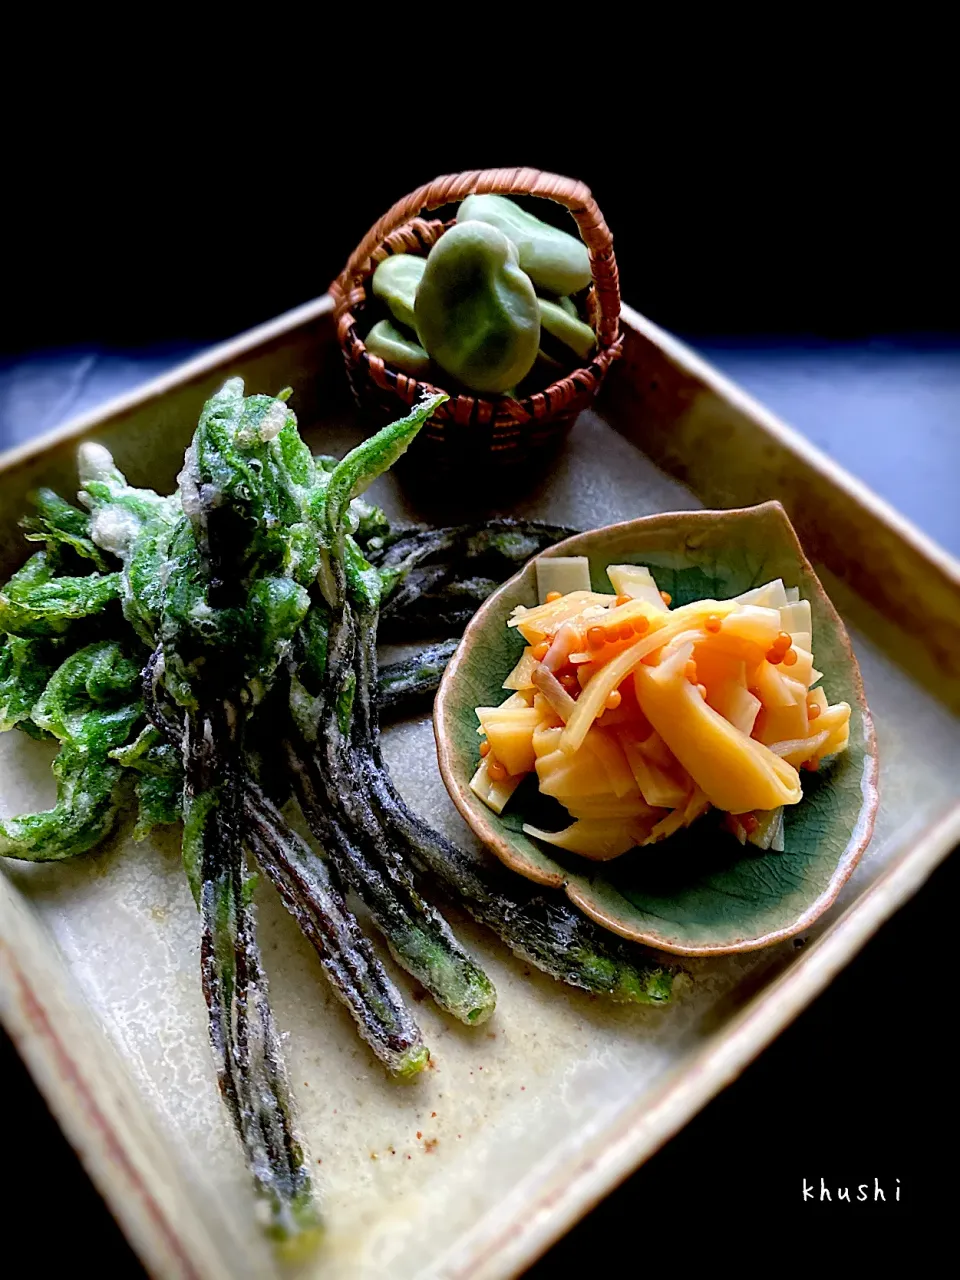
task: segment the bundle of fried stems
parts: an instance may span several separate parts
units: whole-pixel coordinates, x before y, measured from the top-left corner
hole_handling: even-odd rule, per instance
[[[409,1007],[344,899],[355,892],[395,960],[451,1015],[468,1024],[482,1023],[494,1010],[496,990],[421,887],[429,885],[494,930],[514,953],[556,979],[621,1001],[660,1004],[669,998],[671,974],[641,950],[612,937],[575,909],[564,894],[522,880],[474,845],[462,849],[415,814],[392,782],[381,752],[379,715],[409,713],[433,694],[457,639],[438,641],[378,673],[377,642],[457,633],[490,591],[534,554],[572,532],[557,526],[505,520],[449,529],[391,528],[382,513],[358,495],[401,455],[440,400],[434,397],[366,441],[342,460],[310,457],[282,395],[244,397],[242,381],[233,378],[205,407],[180,477],[180,509],[148,491],[131,489],[103,450],[87,454],[84,499],[92,514],[92,534],[122,561],[120,597],[125,617],[153,651],[143,671],[143,703],[150,725],[138,738],[165,768],[184,822],[183,860],[200,913],[202,979],[219,1082],[260,1197],[266,1230],[288,1253],[312,1244],[320,1225],[257,944],[248,854],[268,877],[317,953],[323,971],[377,1058],[397,1077],[412,1077],[428,1063],[429,1052]],[[316,843],[299,836],[281,810],[293,796]]]

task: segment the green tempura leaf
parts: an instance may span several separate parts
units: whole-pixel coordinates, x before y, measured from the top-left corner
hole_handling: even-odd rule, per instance
[[[315,469],[311,455],[298,434],[295,415],[282,401],[270,396],[243,397],[243,381],[233,378],[204,407],[193,443],[187,453],[181,479],[184,495],[184,509],[194,525],[199,539],[215,558],[218,545],[227,546],[235,576],[250,582],[255,576],[276,574],[281,569],[305,586],[315,575],[318,553],[316,538],[307,519],[308,499],[315,484]],[[201,485],[206,503],[199,502]]]
[[[180,820],[182,809],[182,776],[159,776],[151,774],[142,774],[135,782],[135,792],[138,804],[138,816],[133,832],[133,839],[138,842],[148,837],[157,826],[170,825]]]
[[[37,510],[37,515],[24,517],[20,522],[27,541],[46,543],[48,552],[54,553],[62,546],[69,547],[80,557],[91,560],[98,569],[106,570],[108,566],[104,557],[90,537],[90,520],[87,514],[67,502],[49,488],[41,488],[31,495],[31,499]]]
[[[109,751],[125,742],[133,726],[143,713],[139,695],[140,670],[138,665],[126,658],[120,644],[108,641],[89,645],[67,659],[52,676],[33,709],[32,719],[41,728],[93,757],[106,758]]]
[[[125,477],[116,466],[111,453],[103,446],[94,442],[84,442],[78,452],[78,469],[80,484],[79,500],[92,512],[91,538],[100,546],[119,557],[136,533],[139,525],[149,520],[170,501],[150,489],[140,489],[130,486]],[[114,522],[115,528],[109,528],[110,522],[98,532],[99,514],[104,507],[117,507],[134,518],[130,521]]]
[[[297,431],[296,418],[282,399],[266,396],[243,397],[243,382],[234,378],[205,404],[194,440],[186,455],[181,480],[185,520],[172,537],[161,628],[168,689],[183,706],[194,706],[192,689],[208,660],[222,664],[227,653],[248,706],[262,700],[310,605],[307,586],[314,581],[320,560],[319,538],[309,513],[322,476]],[[230,583],[226,595],[220,584]]]
[[[321,693],[326,670],[329,641],[330,611],[323,600],[313,604],[300,630],[297,655],[299,659],[298,668],[301,681],[309,692],[314,695]]]
[[[119,559],[123,565],[121,598],[124,616],[147,646],[152,648],[161,605],[163,580],[172,532],[182,513],[177,494],[164,499],[152,491],[131,487],[115,465],[111,454],[102,445],[87,443],[81,447],[79,455],[80,500],[91,509],[90,536],[94,543]]]
[[[57,786],[57,801],[55,807],[43,812],[0,820],[0,855],[28,861],[57,861],[85,852],[99,844],[113,826],[120,803],[120,784],[123,772],[118,765],[99,759],[95,760],[81,750],[64,743],[53,765]]]
[[[347,454],[331,473],[324,497],[323,510],[323,521],[328,537],[333,540],[342,537],[344,523],[350,501],[361,493],[379,476],[392,467],[407,449],[436,408],[450,397],[441,392],[425,399],[406,417],[388,425]]]
[[[310,596],[305,588],[289,578],[269,577],[254,582],[248,597],[249,621],[264,663],[274,663],[277,649],[291,641],[310,608]]]
[[[368,563],[352,538],[347,537],[344,544],[344,569],[349,590],[352,597],[364,610],[372,612],[379,607],[381,595],[381,579],[379,570]]]
[[[390,424],[348,453],[326,477],[326,484],[316,490],[311,500],[311,509],[320,534],[322,553],[318,576],[320,586],[329,604],[337,608],[342,598],[345,544],[350,532],[349,512],[351,502],[379,476],[389,469],[407,449],[435,409],[449,398],[444,392],[424,400],[407,417]],[[374,585],[355,578],[362,591]],[[358,550],[351,560],[356,570]]]
[[[0,732],[4,732],[19,724],[28,722],[33,707],[43,690],[52,672],[49,644],[43,641],[15,636],[4,636],[0,642]]]
[[[60,860],[87,851],[101,841],[113,825],[120,803],[123,768],[108,757],[111,750],[123,744],[143,712],[139,696],[140,667],[126,658],[117,642],[103,642],[87,646],[65,660],[52,675],[32,709],[32,723],[61,740],[61,748],[52,768],[57,782],[57,802],[52,810],[0,820],[0,855],[34,861]]]
[[[51,560],[47,552],[39,552],[34,554],[0,591],[0,632],[29,637],[52,636],[65,633],[73,621],[102,612],[120,593],[120,577],[119,573],[99,574],[77,577],[57,577],[53,575]]]
[[[182,773],[181,753],[171,743],[164,740],[158,730],[152,725],[146,725],[134,741],[111,750],[109,756],[124,767],[132,769],[143,775],[163,777],[180,777]]]
[[[22,567],[13,574],[0,594],[0,600],[5,596],[17,596],[26,592],[38,585],[49,582],[55,574],[55,558],[46,551],[38,551],[28,558]]]

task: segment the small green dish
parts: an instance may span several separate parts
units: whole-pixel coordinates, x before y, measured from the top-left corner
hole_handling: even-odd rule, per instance
[[[666,841],[600,864],[541,845],[522,832],[523,822],[558,827],[564,822],[550,820],[533,778],[524,782],[500,817],[486,807],[468,786],[479,760],[475,706],[496,704],[507,696],[501,685],[522,652],[523,638],[505,625],[514,606],[537,604],[535,562],[494,592],[473,618],[440,686],[434,714],[440,768],[447,789],[467,823],[505,864],[532,881],[564,889],[573,902],[599,923],[627,938],[681,955],[716,955],[762,948],[806,930],[833,902],[870,840],[878,803],[876,742],[859,669],[843,624],[803,552],[783,507],[776,501],[747,509],[659,514],[577,535],[543,554],[589,556],[594,589],[610,591],[605,567],[614,563],[645,563],[676,606],[703,597],[728,598],[777,577],[797,588],[812,608],[816,665],[826,673],[821,683],[830,702],[845,701],[852,706],[849,749],[815,774],[803,773],[804,800],[785,811],[785,852],[763,852],[721,831],[711,815]]]

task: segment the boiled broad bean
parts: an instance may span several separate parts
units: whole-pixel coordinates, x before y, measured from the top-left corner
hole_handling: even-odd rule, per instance
[[[511,390],[527,375],[537,356],[540,332],[540,309],[531,281],[518,264],[518,251],[508,237],[487,222],[467,221],[456,224],[433,245],[416,297],[416,326],[421,342],[438,365],[469,388],[479,393],[503,393]]]
[[[493,194],[469,195],[460,205],[457,216],[458,224],[476,220],[495,226],[508,237],[518,250],[520,266],[538,288],[557,295],[575,293],[587,286],[593,277],[587,247],[577,238],[542,221],[505,197]]]

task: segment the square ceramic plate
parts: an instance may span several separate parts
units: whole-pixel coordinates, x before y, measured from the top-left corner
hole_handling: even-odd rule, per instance
[[[798,948],[793,942],[757,953],[690,962],[669,1008],[624,1010],[563,988],[519,964],[485,931],[460,918],[454,922],[495,979],[501,997],[493,1022],[471,1031],[418,1006],[436,1068],[411,1087],[388,1082],[325,985],[315,958],[267,886],[260,896],[261,927],[274,1004],[325,1203],[329,1235],[309,1274],[336,1280],[390,1276],[482,1280],[514,1275],[728,1083],[827,983],[960,838],[956,760],[960,751],[960,566],[776,419],[654,325],[625,309],[626,350],[594,411],[584,413],[545,476],[504,503],[504,510],[587,528],[662,510],[781,500],[851,632],[876,722],[881,758],[881,806],[873,841],[836,905]],[[198,924],[179,864],[177,835],[134,846],[126,827],[100,851],[64,865],[4,864],[0,884],[0,1013],[57,1117],[147,1267],[158,1277],[248,1278],[275,1275],[275,1265],[255,1226],[245,1171],[214,1083],[198,971]],[[295,387],[294,404],[311,445],[326,452],[341,451],[361,434],[345,389],[328,298],[322,298],[199,359],[0,461],[0,572],[5,578],[24,556],[17,525],[28,491],[40,483],[75,490],[75,444],[87,437],[105,442],[134,483],[171,487],[204,398],[230,374],[243,374],[252,392]],[[470,838],[440,783],[429,717],[391,727],[385,749],[400,787],[429,818],[460,840]],[[51,793],[48,748],[16,733],[0,737],[0,812],[43,807]],[[416,508],[390,478],[376,495],[393,513],[462,519],[474,499],[468,488]],[[910,621],[909,636],[889,619]]]

